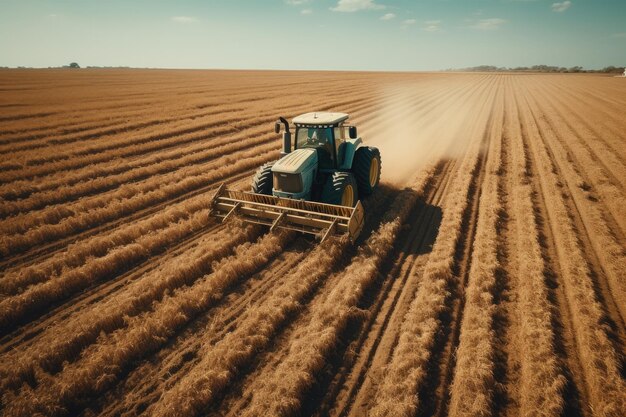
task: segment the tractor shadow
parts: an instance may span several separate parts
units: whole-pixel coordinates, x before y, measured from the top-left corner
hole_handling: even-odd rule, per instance
[[[422,200],[418,200],[414,209],[407,219],[405,223],[404,227],[408,229],[404,252],[408,255],[416,256],[430,253],[437,238],[442,219],[443,213],[442,208],[428,203]]]

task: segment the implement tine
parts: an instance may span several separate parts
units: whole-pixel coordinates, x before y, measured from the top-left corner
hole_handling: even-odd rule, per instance
[[[274,230],[278,226],[281,221],[285,216],[285,212],[282,212],[274,221],[270,228],[270,232]]]
[[[324,234],[320,242],[321,243],[323,243],[328,237],[334,233],[337,223],[337,219],[334,219],[332,223],[328,228]]]
[[[238,210],[241,205],[240,201],[239,203],[238,201],[226,215],[223,220],[224,221],[225,221],[234,213]]]

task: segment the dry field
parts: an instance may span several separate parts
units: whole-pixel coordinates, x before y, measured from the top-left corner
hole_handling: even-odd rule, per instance
[[[2,70],[0,74],[0,411],[5,416],[57,415],[153,416],[624,416],[625,404],[626,286],[626,79],[599,76],[518,74],[452,74],[118,70]],[[320,245],[307,237],[240,224],[218,224],[207,216],[207,205],[218,183],[246,189],[255,168],[278,157],[280,141],[271,126],[278,115],[290,117],[311,110],[347,111],[366,141],[382,149],[383,185],[366,203],[366,228],[354,247],[339,238]]]

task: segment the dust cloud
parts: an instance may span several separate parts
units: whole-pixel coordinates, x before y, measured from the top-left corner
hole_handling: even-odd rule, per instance
[[[464,128],[468,123],[468,118],[471,114],[472,107],[469,103],[458,100],[458,94],[451,95],[450,85],[440,84],[438,89],[427,90],[413,85],[404,85],[386,89],[380,95],[384,97],[382,106],[361,123],[360,132],[366,144],[380,148],[383,164],[382,181],[400,186],[407,185],[421,169],[443,158],[454,158],[462,155],[467,145],[468,133]]]

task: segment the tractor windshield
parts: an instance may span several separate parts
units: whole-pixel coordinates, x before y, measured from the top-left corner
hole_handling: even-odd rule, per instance
[[[296,132],[296,149],[305,148],[314,148],[318,150],[318,155],[320,168],[325,169],[333,168],[334,163],[333,132],[331,127],[318,127],[298,126]]]
[[[317,148],[321,147],[326,148],[330,151],[332,148],[332,128],[304,127],[298,127],[297,130],[296,139],[297,143],[296,148]]]

